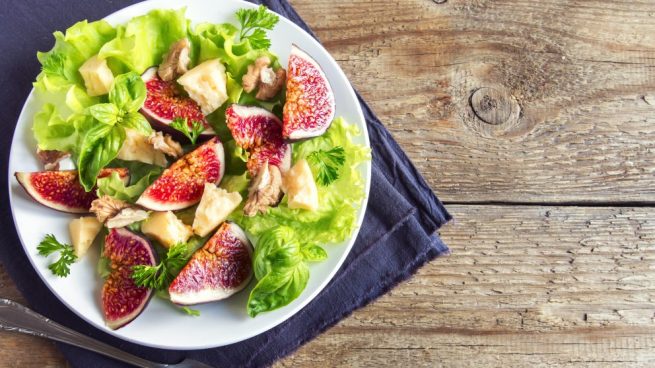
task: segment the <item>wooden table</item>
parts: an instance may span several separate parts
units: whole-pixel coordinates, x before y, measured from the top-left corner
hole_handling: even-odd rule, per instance
[[[650,367],[655,366],[655,77],[655,2],[648,0],[582,1],[452,0],[295,0],[291,2],[310,24],[359,90],[403,147],[457,220],[440,232],[454,253],[425,266],[415,277],[346,319],[278,364],[290,367],[342,366],[509,367]],[[7,366],[61,366],[65,363],[51,343],[30,337],[2,334],[0,340],[0,364]],[[0,293],[21,300],[7,276],[0,270]]]

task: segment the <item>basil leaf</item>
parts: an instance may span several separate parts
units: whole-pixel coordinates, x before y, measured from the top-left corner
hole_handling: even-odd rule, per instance
[[[102,124],[97,124],[89,129],[83,138],[77,162],[80,182],[87,192],[91,190],[95,186],[97,177],[101,170],[103,168],[116,157],[125,139],[125,132],[123,128],[119,126],[113,126]]]
[[[111,103],[104,103],[102,104],[98,104],[88,107],[88,111],[91,116],[101,123],[112,126],[117,122],[120,112],[117,106]]]
[[[275,270],[294,267],[303,261],[303,256],[300,250],[300,246],[297,242],[293,241],[291,242],[287,242],[274,247],[270,247],[266,248],[262,251],[255,251],[255,255],[254,268],[257,279],[262,279],[269,273]]]
[[[127,112],[136,112],[141,108],[146,98],[146,88],[141,76],[134,72],[129,72],[115,77],[114,83],[109,93],[109,101],[121,109]]]
[[[277,269],[292,267],[303,261],[303,257],[300,251],[300,247],[291,228],[280,226],[264,233],[258,240],[254,256],[254,271],[256,279],[261,280],[270,272]]]
[[[317,245],[310,244],[306,244],[299,248],[305,261],[315,262],[322,261],[328,258],[327,252],[321,247]]]
[[[250,294],[247,306],[248,314],[253,317],[262,312],[270,311],[285,306],[298,297],[306,287],[309,277],[309,269],[304,262],[300,262],[296,266],[273,271],[260,280]]]
[[[149,135],[152,133],[152,129],[149,123],[145,117],[138,112],[130,112],[125,114],[122,119],[120,125],[126,128],[133,129],[145,135]]]

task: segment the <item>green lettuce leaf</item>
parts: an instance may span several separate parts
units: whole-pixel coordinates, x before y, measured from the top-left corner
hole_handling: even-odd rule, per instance
[[[339,178],[327,186],[317,186],[319,198],[319,209],[315,211],[308,211],[300,209],[289,209],[286,205],[286,196],[278,207],[272,208],[265,214],[259,214],[253,217],[244,216],[241,211],[236,211],[229,217],[251,234],[258,236],[269,229],[280,226],[287,226],[293,229],[299,238],[305,243],[322,244],[340,242],[348,238],[356,227],[357,211],[364,196],[364,182],[359,170],[359,165],[370,159],[369,149],[353,142],[353,137],[360,135],[357,127],[346,122],[341,118],[337,118],[324,135],[301,143],[294,144],[292,148],[294,162],[318,150],[328,150],[339,145],[344,148],[346,159],[345,163],[339,170]]]
[[[145,15],[133,18],[124,25],[117,27],[116,37],[102,46],[99,52],[99,57],[107,59],[110,67],[116,73],[131,71],[141,74],[149,67],[160,64],[163,56],[168,50],[171,44],[183,38],[187,37],[188,23],[185,17],[185,7],[178,10],[154,10]]]
[[[96,55],[104,44],[115,37],[117,31],[104,20],[89,23],[85,20],[75,24],[63,33],[58,31],[53,34],[55,38],[55,45],[50,51],[37,53],[37,57],[43,67],[34,84],[37,92],[56,92],[69,89],[74,84],[83,86],[83,81],[78,69],[90,57]]]
[[[45,150],[57,150],[67,152],[71,151],[77,145],[77,132],[74,125],[61,118],[55,106],[51,104],[45,104],[39,112],[34,117],[32,129],[40,149]]]
[[[226,69],[236,81],[240,81],[243,76],[247,71],[247,67],[255,61],[259,56],[269,56],[273,67],[278,68],[279,64],[275,55],[266,49],[254,49],[250,44],[248,40],[237,42],[238,33],[238,29],[234,26],[230,24],[222,24],[200,23],[190,34],[190,39],[196,54],[196,64],[211,59],[220,58],[222,62],[226,65]]]
[[[107,195],[114,198],[132,203],[134,203],[145,190],[161,173],[163,169],[160,167],[152,165],[148,165],[148,172],[135,181],[131,178],[132,184],[126,186],[118,173],[114,171],[109,177],[99,178],[97,181],[97,192],[98,196]]]

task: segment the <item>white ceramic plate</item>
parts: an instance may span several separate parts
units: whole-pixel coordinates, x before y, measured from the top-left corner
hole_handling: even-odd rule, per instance
[[[200,349],[226,345],[244,340],[266,331],[288,319],[312,300],[328,283],[346,258],[356,238],[357,230],[352,234],[352,238],[341,244],[326,247],[329,257],[325,262],[311,265],[310,281],[301,296],[286,307],[251,318],[246,313],[247,296],[254,282],[245,290],[225,301],[197,306],[201,317],[186,316],[164,301],[154,298],[139,317],[126,326],[116,331],[109,330],[104,324],[99,301],[99,294],[102,284],[95,270],[99,251],[93,250],[80,261],[72,266],[71,273],[66,279],[53,276],[47,266],[51,260],[38,255],[36,247],[46,233],[52,233],[59,239],[69,239],[68,224],[73,215],[67,215],[44,207],[33,201],[23,190],[13,177],[15,171],[40,171],[41,167],[34,154],[36,145],[31,130],[32,118],[42,104],[30,93],[18,121],[12,144],[9,166],[10,199],[15,225],[25,251],[38,274],[57,297],[79,316],[100,329],[125,340],[153,347],[176,349]],[[363,134],[355,139],[360,143],[369,146],[368,136],[364,118],[355,94],[342,70],[324,48],[307,33],[287,19],[280,16],[280,21],[270,34],[273,52],[279,55],[282,65],[286,65],[291,44],[295,43],[315,58],[323,68],[333,88],[336,99],[336,116],[343,116],[350,122],[358,125]],[[134,17],[155,9],[187,7],[187,17],[194,22],[237,22],[233,15],[237,9],[255,5],[237,0],[188,0],[184,1],[174,0],[155,1],[151,0],[130,6],[108,16],[106,20],[114,25],[123,23]],[[368,197],[371,167],[369,163],[360,167],[366,183],[366,196],[358,215],[358,229],[362,222]]]

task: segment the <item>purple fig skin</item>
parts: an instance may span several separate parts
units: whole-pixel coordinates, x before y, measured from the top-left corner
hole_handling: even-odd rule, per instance
[[[180,305],[193,305],[226,299],[244,289],[249,283],[253,276],[252,261],[254,250],[244,231],[236,224],[228,221],[223,223],[216,232],[203,247],[195,252],[190,260],[173,281],[169,288],[170,299],[174,303]]]
[[[80,214],[89,213],[90,206],[92,201],[97,198],[95,189],[90,192],[86,192],[79,182],[78,177],[78,172],[75,170],[63,170],[59,171],[31,172],[15,172],[16,179],[30,197],[36,202],[55,210],[66,213],[73,213]],[[105,177],[109,175],[114,171],[118,172],[125,184],[129,183],[129,173],[127,169],[122,168],[118,169],[103,169],[98,177]]]
[[[149,97],[147,99],[140,111],[143,116],[148,120],[153,129],[163,132],[172,136],[175,140],[187,143],[191,143],[185,135],[176,129],[169,127],[174,118],[168,118],[161,115],[149,108],[150,104]],[[142,74],[142,78],[146,84],[150,81],[155,81],[159,79],[157,72],[157,67],[151,67]],[[203,142],[216,135],[211,127],[208,124],[198,138],[198,141]],[[206,123],[206,120],[198,110],[198,117],[202,116],[202,120]],[[161,82],[165,84],[169,82]]]
[[[104,256],[110,259],[112,271],[105,281],[102,290],[102,308],[106,324],[110,329],[115,330],[124,326],[140,315],[151,300],[153,293],[151,289],[136,286],[132,278],[132,266],[143,265],[153,266],[157,264],[157,256],[150,242],[146,239],[124,228],[117,228],[110,231],[105,240]],[[128,292],[134,294],[130,296],[120,295]],[[140,300],[130,300],[130,298],[139,298]]]

